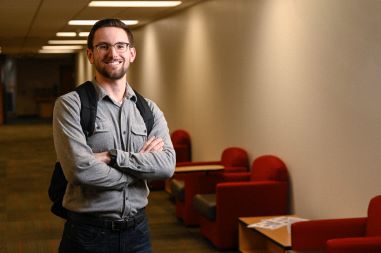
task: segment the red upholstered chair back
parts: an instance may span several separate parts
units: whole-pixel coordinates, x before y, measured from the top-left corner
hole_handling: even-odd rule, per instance
[[[381,236],[381,195],[375,196],[377,197],[372,198],[369,204],[368,211],[367,227],[366,234],[368,236]]]
[[[221,156],[221,164],[226,167],[244,167],[248,168],[249,164],[248,154],[247,153],[244,149],[237,147],[229,147],[224,150]]]
[[[175,144],[190,145],[190,136],[188,132],[184,130],[180,129],[179,130],[175,130],[171,135],[171,139],[174,145]]]
[[[180,129],[179,129],[172,132],[171,137],[172,142],[175,150],[176,152],[176,161],[179,162],[187,162],[191,161],[191,140],[190,135],[187,131]]]
[[[283,161],[279,158],[275,156],[271,155],[264,155],[257,158],[253,161],[252,168],[251,180],[256,181],[272,180],[281,181],[288,181],[288,175],[287,168]]]

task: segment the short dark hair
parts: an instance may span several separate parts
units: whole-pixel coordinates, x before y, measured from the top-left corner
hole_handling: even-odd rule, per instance
[[[87,46],[89,49],[93,49],[94,44],[93,46],[94,35],[97,30],[104,27],[113,27],[122,28],[127,34],[129,40],[130,46],[130,47],[134,47],[134,41],[133,34],[125,23],[118,19],[104,19],[96,22],[93,26],[88,36],[87,42]]]

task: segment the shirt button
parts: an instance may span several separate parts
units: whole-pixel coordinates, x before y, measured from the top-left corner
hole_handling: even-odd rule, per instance
[[[123,131],[124,136],[126,133],[126,131]]]

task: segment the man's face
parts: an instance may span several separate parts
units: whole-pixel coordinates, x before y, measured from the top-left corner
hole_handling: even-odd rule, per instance
[[[94,65],[97,72],[105,78],[112,80],[118,80],[124,77],[130,64],[134,61],[136,54],[135,48],[131,48],[125,43],[129,43],[128,37],[126,32],[122,28],[112,27],[105,27],[97,30],[94,35],[93,45],[93,49],[87,49],[87,52],[90,63]],[[128,48],[123,49],[123,45]]]

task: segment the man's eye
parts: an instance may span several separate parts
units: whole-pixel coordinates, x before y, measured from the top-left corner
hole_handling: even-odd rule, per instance
[[[98,48],[102,50],[107,50],[108,48],[109,47],[105,44],[100,44],[102,45],[98,45]]]
[[[116,44],[116,48],[119,49],[124,49],[126,47],[125,44],[121,44],[123,43],[119,44]]]

